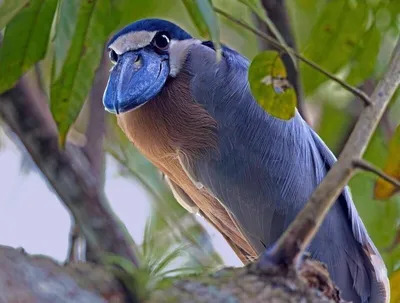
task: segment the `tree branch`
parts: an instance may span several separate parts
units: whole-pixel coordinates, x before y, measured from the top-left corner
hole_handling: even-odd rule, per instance
[[[337,288],[333,284],[325,267],[319,261],[306,260],[297,273],[293,268],[287,273],[279,270],[279,267],[271,267],[265,272],[260,273],[254,265],[250,265],[243,268],[225,268],[215,273],[171,278],[164,280],[164,285],[154,286],[143,281],[137,285],[131,283],[131,275],[127,275],[124,281],[126,287],[122,287],[120,282],[110,270],[100,264],[82,263],[73,263],[66,266],[61,266],[49,258],[42,256],[30,256],[22,251],[8,247],[0,246],[0,283],[2,287],[0,302],[32,302],[51,303],[56,302],[125,303],[132,302],[127,293],[136,290],[142,294],[142,302],[152,303],[173,302],[251,302],[255,303],[272,302],[278,303],[285,302],[291,302],[328,303],[341,302]]]
[[[261,268],[271,256],[279,259],[285,263],[296,263],[315,235],[329,210],[353,175],[356,169],[354,165],[355,160],[361,159],[378,124],[386,108],[400,83],[400,41],[399,39],[395,48],[387,71],[384,76],[375,89],[371,97],[373,101],[372,105],[365,108],[361,114],[350,137],[337,161],[328,172],[324,179],[313,193],[305,206],[285,232],[279,239],[269,255],[265,254],[259,259]]]
[[[108,54],[105,47],[104,48],[103,55],[99,66],[97,70],[91,91],[89,97],[89,121],[85,133],[86,139],[86,143],[83,149],[92,167],[94,175],[100,180],[102,173],[104,154],[103,144],[105,132],[105,117],[106,113],[103,106],[102,101],[103,93],[107,85],[109,70],[109,64]]]
[[[87,102],[83,107],[80,114],[77,119],[76,124],[80,120],[88,121],[86,127],[84,138],[84,143],[83,147],[75,146],[82,149],[86,156],[89,162],[98,187],[103,189],[104,179],[104,173],[105,155],[103,145],[106,127],[105,119],[106,115],[102,102],[102,97],[108,80],[109,66],[108,54],[105,46],[102,57],[97,69],[91,90]],[[70,248],[69,252],[74,255],[69,255],[74,261],[79,256],[84,256],[86,260],[95,261],[95,252],[92,252],[90,246],[87,246],[84,253],[79,253],[83,248],[85,240],[79,230],[79,226],[73,226],[70,233]],[[74,148],[76,147],[67,142],[68,148]],[[72,222],[73,225],[76,223]]]
[[[297,52],[297,49],[289,18],[286,7],[286,1],[284,0],[279,1],[273,0],[262,0],[261,3],[267,15],[282,36],[288,46]],[[285,52],[279,52],[287,72],[288,80],[294,88],[297,96],[297,107],[302,117],[308,122],[309,122],[305,107],[303,91],[299,71],[293,61],[292,56]],[[264,32],[278,41],[277,37],[273,34],[266,24],[254,13],[254,17],[257,23],[257,27],[261,29]],[[266,40],[262,38],[258,40],[261,49],[269,50],[270,49],[280,51],[282,50],[280,48]]]
[[[390,183],[396,187],[396,188],[400,189],[400,181],[399,181],[392,177],[386,174],[380,169],[367,161],[366,161],[362,159],[357,159],[353,161],[353,165],[357,168],[370,172],[371,172],[377,175],[386,181]]]
[[[129,235],[122,225],[109,208],[103,192],[98,189],[97,184],[87,159],[79,149],[73,149],[61,150],[58,143],[58,135],[45,115],[43,110],[38,106],[41,102],[37,100],[37,96],[31,93],[22,78],[14,88],[2,94],[0,100],[0,115],[13,131],[17,134],[39,168],[57,193],[63,203],[71,212],[91,248],[99,258],[105,253],[113,253],[131,260],[136,265],[139,264],[133,249],[134,245]]]
[[[282,46],[277,40],[259,30],[254,28],[245,22],[235,18],[229,14],[218,8],[214,7],[214,11],[219,14],[225,17],[235,23],[252,32],[256,35],[264,39],[272,44],[279,49],[284,52],[288,52],[293,55],[297,58],[329,78],[337,83],[345,89],[357,96],[363,101],[366,106],[371,105],[371,99],[362,91],[348,84],[344,81],[335,76],[324,69],[315,63],[311,61],[299,54],[291,48]]]

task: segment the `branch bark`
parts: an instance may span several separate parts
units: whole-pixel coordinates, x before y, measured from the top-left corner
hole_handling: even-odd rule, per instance
[[[289,263],[296,262],[308,246],[318,230],[327,213],[355,172],[354,161],[361,159],[378,124],[384,112],[400,83],[400,38],[395,48],[387,71],[384,76],[375,89],[371,97],[372,105],[365,108],[362,112],[348,141],[334,166],[329,171],[323,180],[314,192],[305,206],[285,232],[280,238],[274,248],[272,255],[282,257]],[[262,265],[263,258],[259,259]]]
[[[61,150],[58,143],[58,135],[50,121],[46,117],[45,110],[39,107],[40,102],[34,94],[26,87],[26,83],[21,79],[14,88],[0,95],[0,114],[3,119],[18,136],[38,167],[55,190],[63,203],[71,212],[92,250],[96,252],[98,259],[105,253],[117,254],[130,260],[138,266],[138,261],[133,249],[134,245],[129,235],[123,227],[122,223],[115,217],[109,207],[103,192],[99,190],[90,166],[86,158],[79,149],[73,149]]]
[[[103,188],[104,182],[104,175],[105,155],[103,145],[106,128],[106,122],[105,124],[106,114],[102,102],[102,97],[108,81],[109,65],[108,53],[106,47],[104,47],[102,58],[96,72],[92,87],[87,102],[83,107],[76,121],[81,120],[88,121],[86,127],[84,138],[84,145],[79,147],[67,142],[68,148],[80,148],[85,154],[90,165],[93,175],[96,179],[96,183],[99,188]],[[75,222],[72,222],[73,226],[70,233],[70,247],[68,260],[76,260],[77,256],[82,256],[87,260],[94,262],[96,258],[95,253],[91,251],[91,247],[85,245],[85,240],[79,229],[79,226],[75,226]],[[77,253],[83,250],[83,253]]]
[[[103,55],[99,66],[97,70],[91,91],[89,97],[89,122],[85,133],[86,143],[83,149],[92,167],[94,175],[101,181],[103,173],[104,153],[103,145],[106,125],[105,124],[106,111],[104,109],[102,102],[102,97],[108,81],[109,65],[108,53],[107,52],[106,47],[104,47]]]
[[[325,267],[318,262],[307,259],[303,264],[298,274],[293,268],[288,271],[283,271],[278,267],[272,267],[262,273],[253,265],[242,268],[225,268],[215,273],[203,276],[196,275],[183,278],[164,281],[164,285],[152,290],[140,289],[141,293],[147,294],[143,301],[147,303],[176,302],[246,302],[259,303],[272,302],[277,303],[290,302],[331,303],[340,302],[338,291],[332,283]],[[71,263],[66,266],[61,266],[49,258],[42,256],[29,256],[23,251],[0,245],[0,286],[1,292],[0,303],[15,302],[37,302],[48,303],[53,302],[78,303],[82,302],[101,303],[109,302],[116,303],[131,302],[126,290],[108,269],[99,264],[83,263]]]

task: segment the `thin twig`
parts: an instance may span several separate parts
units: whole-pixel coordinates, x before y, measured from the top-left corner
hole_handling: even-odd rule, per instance
[[[395,186],[395,187],[400,189],[400,181],[399,181],[383,172],[382,170],[367,161],[366,161],[362,159],[358,159],[353,161],[353,165],[357,168],[373,173],[377,175],[386,181],[390,183]]]
[[[133,241],[124,227],[110,209],[103,191],[98,189],[97,184],[91,170],[90,165],[80,149],[66,150],[61,150],[58,143],[58,135],[47,118],[43,110],[38,106],[41,102],[35,100],[36,96],[32,94],[24,82],[20,80],[15,87],[7,91],[0,96],[0,115],[21,140],[35,163],[52,186],[65,206],[69,209],[92,250],[100,258],[106,253],[116,254],[129,260],[138,267],[139,263],[135,253]]]
[[[277,242],[269,256],[263,255],[269,258],[276,259],[285,263],[295,264],[299,259],[314,237],[328,212],[355,172],[354,159],[360,158],[361,159],[378,124],[391,99],[400,83],[400,38],[395,48],[387,71],[384,76],[375,89],[371,97],[373,101],[372,105],[364,108],[359,118],[349,139],[340,155],[338,160],[331,168],[325,177],[311,196],[305,206]],[[265,264],[264,258],[261,258],[259,263],[261,267]]]
[[[344,81],[335,76],[318,65],[299,54],[294,50],[289,47],[286,48],[281,45],[277,40],[270,36],[259,30],[254,28],[245,22],[238,19],[223,11],[218,8],[214,7],[215,12],[222,15],[233,22],[252,32],[256,35],[266,40],[282,51],[288,52],[292,54],[305,63],[326,76],[332,80],[336,82],[345,89],[357,96],[364,102],[366,106],[371,105],[371,98],[366,94],[362,91],[348,84]]]

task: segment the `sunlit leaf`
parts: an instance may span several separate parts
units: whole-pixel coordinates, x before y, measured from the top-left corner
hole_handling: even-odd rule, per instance
[[[11,21],[6,28],[4,37],[0,51],[0,92],[10,89],[24,73],[45,56],[48,45],[49,36],[53,19],[57,4],[57,0],[32,0],[29,5],[26,5]]]
[[[3,29],[10,20],[27,4],[29,0],[2,0],[4,1],[0,1],[0,30]]]
[[[386,160],[386,164],[384,168],[384,172],[388,175],[400,181],[400,125],[399,125],[390,141],[389,148],[389,152],[388,156]],[[376,182],[374,191],[374,195],[376,199],[387,199],[394,195],[394,194],[400,190],[397,188],[392,184],[388,182],[381,178],[379,178]]]
[[[260,105],[270,114],[281,119],[288,120],[293,117],[295,113],[296,99],[295,91],[290,85],[287,79],[286,71],[283,63],[278,53],[274,51],[266,51],[256,56],[251,63],[248,74],[251,90],[253,95]]]
[[[117,24],[116,15],[110,14],[112,7],[109,0],[105,0],[83,1],[77,0],[62,1],[60,9],[59,18],[56,30],[54,57],[53,76],[51,88],[51,109],[58,127],[60,136],[60,141],[63,145],[68,129],[77,117],[88,94],[103,52],[104,46],[111,32]]]
[[[217,59],[220,59],[221,55],[220,33],[218,21],[217,17],[213,9],[212,2],[211,0],[193,0],[196,4],[201,16],[203,19],[215,48],[217,55]]]
[[[194,1],[192,0],[182,0],[185,7],[192,20],[202,38],[209,39],[209,34],[208,29],[206,25],[198,7]]]
[[[391,303],[395,303],[400,302],[400,286],[399,288],[400,282],[400,270],[397,270],[391,274],[389,279],[390,281],[390,293],[391,297],[390,301]]]

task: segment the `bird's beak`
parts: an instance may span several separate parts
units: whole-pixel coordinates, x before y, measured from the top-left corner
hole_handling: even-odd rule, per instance
[[[123,113],[139,107],[150,100],[160,92],[166,81],[169,74],[169,66],[166,55],[161,55],[149,49],[142,49],[128,52],[120,56],[117,63],[113,68],[110,74],[108,82],[103,97],[103,103],[107,111],[116,114]]]

